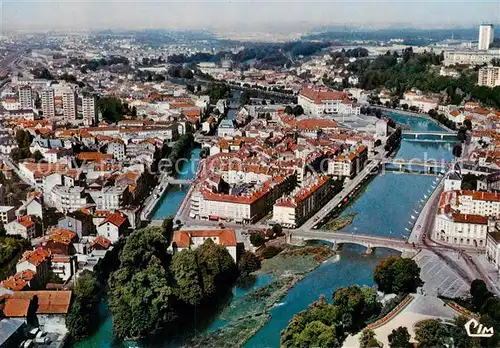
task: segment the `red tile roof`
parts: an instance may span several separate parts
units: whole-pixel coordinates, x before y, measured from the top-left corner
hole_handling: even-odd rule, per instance
[[[71,244],[77,234],[74,232],[70,230],[59,227],[53,227],[48,233],[48,238],[53,241],[67,245]]]
[[[12,295],[6,295],[6,304],[13,300],[20,300],[22,301],[17,301],[10,305],[9,310],[13,311],[10,313],[22,314],[26,305],[26,301],[31,301],[36,296],[38,301],[37,314],[65,314],[68,312],[71,300],[72,291],[48,291],[43,290],[39,291],[22,291],[16,292]]]
[[[50,256],[50,252],[43,248],[39,247],[34,250],[30,251],[25,251],[19,263],[26,261],[36,266],[40,265],[43,262]]]
[[[112,214],[106,217],[106,219],[102,221],[100,225],[98,226],[101,226],[109,222],[110,223],[118,227],[119,227],[128,219],[119,212],[117,211]]]
[[[301,90],[300,95],[312,101],[317,104],[320,104],[328,100],[336,100],[341,101],[349,96],[344,92],[334,91],[323,89],[314,88],[306,87]]]
[[[99,162],[103,160],[111,160],[113,155],[109,154],[105,154],[98,152],[82,152],[77,155],[78,160],[87,161]]]
[[[480,215],[466,214],[452,213],[452,217],[455,222],[464,223],[483,224],[487,224],[488,222],[488,218]]]
[[[33,221],[31,216],[27,215],[26,216],[22,216],[17,219],[17,222],[24,227],[28,229],[33,227],[35,225]]]
[[[26,317],[28,313],[29,306],[32,299],[16,298],[7,298],[4,305],[3,312],[6,317]]]
[[[98,245],[99,245],[105,249],[108,249],[111,244],[111,241],[103,236],[98,236],[90,243],[89,248],[93,249]]]
[[[236,235],[235,230],[184,230],[180,231],[175,231],[174,234],[173,241],[178,247],[185,248],[189,247],[191,244],[191,238],[196,237],[204,238],[209,237],[218,237],[219,245],[228,246],[236,246]]]

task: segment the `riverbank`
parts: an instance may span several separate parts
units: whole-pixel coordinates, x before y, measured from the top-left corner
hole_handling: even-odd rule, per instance
[[[300,282],[307,274],[315,269],[335,254],[332,249],[325,245],[314,246],[296,247],[287,246],[285,250],[271,259],[263,260],[261,269],[254,274],[271,274],[273,279],[270,283],[234,300],[230,305],[221,312],[218,319],[224,321],[224,325],[213,331],[201,334],[189,341],[186,345],[197,347],[233,347],[241,346],[271,319],[270,310],[277,306],[281,306],[280,302],[296,284]]]
[[[153,220],[162,220],[170,216],[174,217],[177,213],[191,187],[178,187],[175,185],[170,185],[157,200],[154,207],[150,210],[149,218]],[[182,165],[176,178],[183,179],[194,179],[197,168],[195,164],[199,159],[199,156],[201,149],[197,147],[192,147],[187,157],[190,160],[182,162]]]
[[[408,111],[397,109],[390,108],[379,106],[373,106],[374,108],[378,108],[385,112],[387,112],[400,115],[413,117],[417,117],[430,121],[436,125],[451,133],[455,133],[456,131],[449,128],[435,119],[424,113],[420,113]],[[392,116],[390,115],[386,115],[390,117]],[[397,123],[396,119],[395,122]]]

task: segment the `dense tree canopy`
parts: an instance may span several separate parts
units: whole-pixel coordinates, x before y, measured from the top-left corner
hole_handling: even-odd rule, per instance
[[[362,348],[380,348],[382,347],[380,343],[377,340],[375,336],[376,336],[374,331],[370,329],[364,329],[361,333],[359,340],[359,347]]]
[[[393,329],[391,333],[388,336],[389,347],[392,348],[413,348],[413,346],[410,342],[411,337],[406,327],[398,327],[397,329]]]
[[[348,65],[348,70],[360,77],[360,87],[364,89],[385,88],[395,91],[396,95],[400,96],[406,91],[414,87],[426,92],[445,93],[447,101],[456,105],[460,104],[465,98],[481,102],[489,106],[500,108],[500,87],[491,88],[477,85],[477,73],[469,70],[466,74],[462,74],[457,78],[440,76],[437,66],[442,63],[444,57],[443,53],[437,54],[432,52],[414,53],[411,47],[403,49],[401,56],[402,60],[398,63],[398,56],[391,54],[382,55],[371,61],[367,60],[358,60]]]
[[[381,308],[380,304],[376,299],[376,292],[372,289],[366,287],[352,286],[351,287],[338,289],[333,295],[333,304],[329,304],[323,296],[318,302],[313,303],[308,309],[295,315],[289,323],[286,329],[281,332],[281,345],[284,347],[306,347],[305,342],[311,342],[312,346],[321,339],[319,337],[328,337],[329,347],[340,347],[347,334],[357,332],[366,325],[367,320],[379,314]]]
[[[102,288],[94,273],[87,271],[85,271],[80,274],[75,283],[73,290],[73,301],[70,310],[68,314],[67,323],[68,330],[72,338],[76,340],[87,336],[93,332],[99,325],[99,321],[95,319],[99,317],[99,305]]]
[[[112,96],[107,96],[109,97],[104,97],[99,99],[98,103],[98,107],[101,113],[104,120],[110,123],[115,123],[123,119],[127,113],[128,109],[126,105],[122,103],[120,99]]]
[[[249,251],[244,251],[240,258],[238,262],[238,269],[241,276],[246,276],[253,272],[258,270],[261,266],[261,262],[259,258],[253,253]]]
[[[418,342],[418,348],[445,348],[449,345],[451,340],[446,326],[437,320],[426,320],[426,321],[419,323],[419,325],[415,332],[416,339]]]
[[[172,259],[167,252],[168,242],[161,228],[148,228],[135,231],[129,236],[120,254],[120,268],[110,276],[110,309],[113,316],[113,331],[118,338],[135,337],[144,337],[157,334],[161,332],[176,333],[185,325],[192,325],[192,316],[197,306],[212,306],[215,301],[210,301],[221,296],[229,290],[237,275],[237,268],[231,256],[225,248],[216,244],[210,239],[195,250],[186,250],[176,253]]]
[[[421,270],[413,259],[391,256],[381,261],[377,266],[373,274],[374,280],[380,291],[387,293],[396,293],[415,292],[417,288],[422,282],[419,276]]]

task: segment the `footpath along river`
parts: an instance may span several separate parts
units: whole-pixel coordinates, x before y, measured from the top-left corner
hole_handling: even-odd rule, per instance
[[[395,238],[406,238],[416,216],[419,212],[424,201],[431,191],[437,177],[414,174],[400,174],[390,172],[376,176],[344,211],[357,213],[352,224],[344,228],[346,232],[391,236]],[[318,299],[321,294],[325,294],[328,299],[337,288],[356,284],[373,286],[372,272],[379,260],[397,252],[386,249],[377,249],[372,255],[366,256],[362,247],[347,244],[340,253],[341,257],[327,261],[307,275],[300,283],[293,287],[282,301],[270,311],[271,319],[244,346],[248,348],[259,347],[279,347],[280,334],[294,314],[307,308],[310,303]],[[404,140],[395,158],[433,158],[439,161],[451,159],[451,152],[454,142],[437,142]],[[110,314],[103,308],[103,324],[98,332],[88,339],[77,344],[77,348],[104,347],[116,346],[112,339],[112,328]],[[443,130],[430,119],[404,115],[390,114],[396,122],[403,124],[415,131],[439,131]],[[174,214],[180,203],[180,194],[171,195],[169,190],[154,213],[159,218]],[[210,330],[225,324],[215,319]],[[253,286],[259,287],[267,283],[267,279],[262,279]],[[236,298],[242,289],[236,288],[232,290]],[[196,159],[196,152],[190,159]]]

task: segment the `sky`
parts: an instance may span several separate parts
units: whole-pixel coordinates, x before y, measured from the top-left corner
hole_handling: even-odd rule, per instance
[[[105,0],[0,0],[1,29],[5,31],[16,30],[30,31],[35,30],[124,29],[157,28],[182,29],[200,29],[200,28],[237,31],[260,31],[267,32],[271,30],[307,31],[316,26],[327,25],[345,25],[350,27],[381,28],[393,26],[409,26],[423,28],[471,27],[484,22],[500,23],[500,0],[458,0],[442,1],[422,0],[418,1],[402,0],[385,0],[381,1],[369,0],[325,0],[321,1],[297,0],[287,1],[271,0],[261,1],[225,0],[215,1],[211,0],[181,1],[162,0],[150,1],[131,0],[127,1]]]

